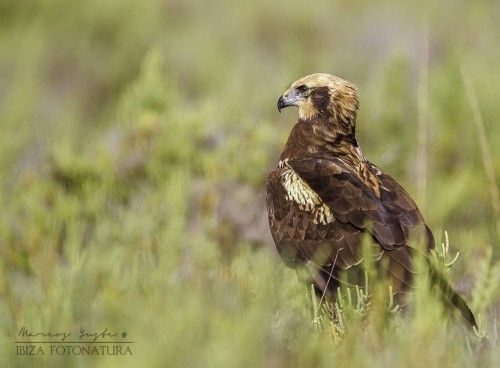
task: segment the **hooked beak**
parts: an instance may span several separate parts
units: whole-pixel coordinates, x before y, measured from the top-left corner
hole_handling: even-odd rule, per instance
[[[295,90],[291,90],[293,91],[288,91],[279,98],[277,104],[278,111],[281,112],[281,108],[282,109],[289,106],[297,106],[298,101],[300,100],[300,96],[298,92]]]

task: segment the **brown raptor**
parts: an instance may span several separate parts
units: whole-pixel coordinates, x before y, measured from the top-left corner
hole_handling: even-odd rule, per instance
[[[278,99],[278,110],[290,106],[297,106],[299,117],[292,130],[276,167],[269,175],[267,181],[267,203],[270,227],[278,252],[287,265],[294,268],[305,267],[310,271],[310,279],[318,293],[333,295],[343,279],[340,274],[344,271],[358,282],[363,259],[362,242],[367,235],[373,245],[371,252],[376,265],[386,271],[392,283],[394,293],[401,294],[411,288],[415,271],[414,258],[420,241],[428,251],[434,248],[434,238],[417,206],[408,193],[390,176],[366,159],[358,144],[355,131],[358,106],[358,92],[354,85],[336,76],[318,73],[306,76],[298,80]],[[455,306],[470,325],[476,326],[475,318],[467,305],[432,265],[428,263],[431,279],[438,287],[448,304]]]

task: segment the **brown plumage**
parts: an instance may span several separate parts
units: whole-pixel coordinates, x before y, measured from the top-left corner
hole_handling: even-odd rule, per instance
[[[340,283],[340,273],[346,269],[349,282],[359,283],[360,265],[363,260],[362,241],[366,235],[372,240],[372,255],[377,266],[387,271],[396,294],[411,289],[414,272],[413,258],[419,242],[423,242],[428,250],[434,248],[434,239],[418,208],[407,192],[391,177],[366,159],[358,145],[355,132],[356,116],[358,108],[358,96],[356,87],[341,78],[326,74],[313,74],[297,80],[278,100],[278,109],[290,106],[298,106],[299,118],[292,130],[279,160],[278,166],[269,174],[267,182],[267,203],[270,227],[278,252],[287,265],[294,268],[305,267],[310,270],[310,278],[319,293],[333,294]],[[476,325],[474,316],[462,298],[458,295],[429,263],[432,277],[448,303],[454,305],[472,326]]]

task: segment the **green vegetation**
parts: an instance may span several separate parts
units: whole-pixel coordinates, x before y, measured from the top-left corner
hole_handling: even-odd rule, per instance
[[[27,1],[1,0],[0,15],[0,367],[65,367],[70,366],[247,367],[415,367],[500,366],[497,318],[500,307],[500,235],[496,180],[500,171],[500,133],[498,99],[500,92],[499,5],[495,1],[422,3],[319,1],[307,5],[297,2],[150,0],[68,2],[60,0]],[[275,254],[265,218],[264,185],[266,173],[275,163],[297,113],[292,108],[278,115],[275,100],[298,77],[316,71],[331,72],[354,82],[361,92],[358,137],[368,158],[392,174],[417,200],[438,242],[446,243],[444,229],[450,233],[451,249],[441,248],[440,263],[448,263],[461,252],[448,275],[479,317],[481,333],[490,339],[490,348],[458,320],[445,317],[438,302],[421,287],[416,292],[408,312],[403,313],[372,285],[366,290],[346,290],[336,306],[319,303]],[[133,356],[17,356],[14,342],[22,326],[36,331],[87,330],[126,332],[133,344]],[[479,130],[485,129],[486,140],[480,138]]]

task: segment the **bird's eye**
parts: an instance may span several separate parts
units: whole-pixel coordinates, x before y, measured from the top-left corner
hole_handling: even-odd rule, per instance
[[[301,85],[297,87],[296,86],[296,90],[300,92],[301,93],[303,93],[307,91],[308,89],[309,88],[305,85]]]

